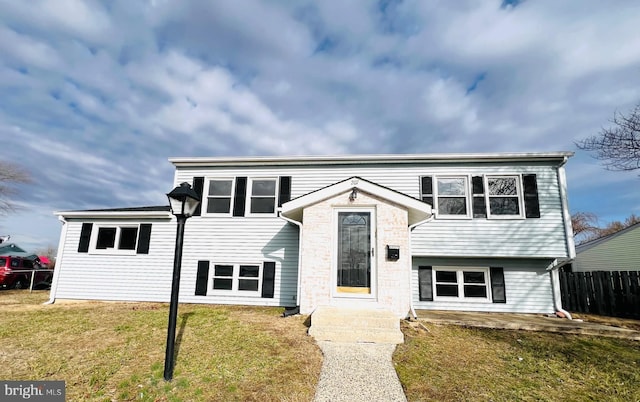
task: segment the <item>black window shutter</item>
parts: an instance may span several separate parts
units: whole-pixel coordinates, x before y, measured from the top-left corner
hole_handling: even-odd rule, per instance
[[[432,176],[421,176],[421,191],[422,201],[429,204],[433,207],[434,206],[433,197],[433,181]]]
[[[525,213],[526,218],[540,218],[540,212],[538,195],[537,184],[537,179],[535,174],[528,174],[523,176]]]
[[[263,265],[263,270],[262,297],[265,298],[273,298],[274,296],[275,269],[275,261],[265,261]]]
[[[194,216],[201,216],[202,205],[203,201],[203,193],[204,181],[204,177],[194,177],[193,180],[193,189],[197,194],[200,198],[200,202],[197,207],[193,215]]]
[[[245,202],[247,181],[247,177],[236,177],[236,183],[235,188],[234,201],[233,216],[240,216],[240,217],[245,215]]]
[[[432,271],[432,266],[419,266],[418,270],[419,278],[419,301],[433,301]]]
[[[473,204],[473,218],[487,218],[486,204],[484,194],[484,182],[482,176],[472,176],[472,188],[473,196],[472,200]]]
[[[291,199],[291,176],[282,176],[278,179],[280,180],[279,185],[279,192],[278,207],[280,207]]]
[[[78,252],[83,253],[88,252],[91,234],[93,223],[83,223],[82,225],[79,243],[78,248]]]
[[[150,239],[152,224],[140,224],[139,235],[137,250],[137,254],[148,254],[149,252]]]
[[[195,296],[206,296],[207,292],[207,288],[209,272],[209,261],[198,261],[195,291]]]
[[[493,303],[506,303],[506,296],[504,276],[504,271],[502,267],[490,267],[491,287],[493,299]]]

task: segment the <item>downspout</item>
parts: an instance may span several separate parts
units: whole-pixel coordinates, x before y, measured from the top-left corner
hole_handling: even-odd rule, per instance
[[[277,216],[284,220],[299,227],[299,235],[298,266],[297,290],[296,297],[296,306],[300,306],[301,279],[301,264],[302,244],[303,228],[302,223],[291,219],[284,216],[281,213]]]
[[[408,249],[409,267],[408,274],[409,272],[410,300],[410,310],[414,320],[417,320],[417,315],[415,310],[413,301],[412,284],[413,261],[412,250],[411,244],[412,244],[411,234],[414,228],[425,223],[432,221],[434,218],[434,214],[433,209],[431,216],[408,227],[408,242],[409,246]]]
[[[50,292],[50,297],[48,301],[43,303],[43,305],[49,305],[54,303],[55,299],[60,271],[62,267],[61,263],[63,258],[63,249],[66,242],[66,238],[68,229],[67,222],[62,215],[58,215],[58,220],[62,223],[62,227],[61,234],[57,251],[54,272]]]
[[[564,157],[563,162],[558,165],[558,181],[561,199],[562,209],[562,213],[564,224],[567,250],[567,254],[570,259],[574,259],[576,256],[574,239],[570,213],[569,212],[568,203],[566,174],[564,166],[569,158]]]
[[[564,167],[568,160],[567,155],[557,167],[558,175],[558,183],[560,192],[562,209],[562,214],[565,230],[565,235],[568,259],[559,264],[557,259],[553,261],[548,268],[551,272],[551,277],[554,301],[556,311],[565,315],[568,319],[572,319],[571,314],[562,308],[559,278],[559,270],[562,266],[571,262],[576,256],[572,224],[568,206],[568,202],[566,174]]]
[[[561,263],[560,264],[556,258],[547,268],[547,270],[550,270],[553,296],[554,302],[554,306],[556,311],[562,313],[567,319],[572,320],[572,317],[570,313],[562,308],[562,303],[560,286],[559,275],[559,269],[563,266],[571,262],[573,260],[571,259],[566,260]]]

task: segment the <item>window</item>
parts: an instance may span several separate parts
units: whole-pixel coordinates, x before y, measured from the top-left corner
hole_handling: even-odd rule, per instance
[[[448,219],[465,218],[488,218],[499,219],[540,218],[540,207],[538,195],[537,176],[533,174],[509,174],[505,175],[445,175],[437,176],[433,175],[420,177],[420,199],[435,208],[436,217]]]
[[[231,179],[211,179],[208,183],[208,190],[206,198],[206,214],[229,214],[232,208],[233,180]]]
[[[437,177],[436,181],[437,201],[437,207],[436,207],[438,215],[459,216],[464,217],[468,217],[468,178],[463,176],[461,177]]]
[[[489,217],[522,217],[522,200],[519,176],[487,176],[487,190],[489,211]]]
[[[249,207],[250,214],[271,214],[275,213],[277,186],[277,180],[274,178],[262,178],[258,179],[251,179],[249,191],[250,197],[248,197]]]
[[[455,298],[462,301],[467,300],[489,300],[489,270],[486,268],[479,268],[467,267],[463,268],[449,267],[434,267],[433,271],[435,287],[435,297],[445,299]]]
[[[115,241],[117,228],[103,228],[98,229],[98,235],[96,245],[96,249],[100,249],[115,248]]]
[[[433,196],[433,187],[432,180],[433,180],[431,176],[423,176],[420,181],[421,193],[421,200],[426,203],[433,207],[434,207]]]
[[[258,291],[259,285],[259,266],[255,265],[240,265],[239,269],[238,290],[243,291]]]
[[[261,274],[260,265],[240,264],[216,264],[214,267],[212,288],[214,291],[243,292],[251,292],[257,295],[260,288]]]
[[[110,252],[116,250],[128,251],[135,252],[138,241],[138,226],[100,226],[96,232],[93,244],[93,252]]]
[[[233,290],[233,265],[214,265],[213,290]]]
[[[137,239],[138,229],[137,227],[124,227],[120,229],[120,236],[118,245],[118,249],[123,250],[135,250],[136,246]]]

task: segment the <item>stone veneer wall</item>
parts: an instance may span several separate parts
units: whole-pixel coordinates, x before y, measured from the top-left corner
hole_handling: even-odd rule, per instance
[[[310,315],[317,306],[338,305],[380,308],[388,309],[399,317],[404,317],[410,309],[410,265],[408,223],[408,214],[405,208],[370,194],[359,191],[356,199],[349,202],[349,191],[305,208],[303,215],[303,234],[300,267],[301,271],[300,304],[301,313]],[[337,237],[337,231],[334,220],[335,209],[349,207],[374,207],[377,230],[375,254],[376,269],[373,281],[377,281],[377,299],[369,303],[356,298],[346,298],[332,299],[332,291],[336,285],[334,253]],[[387,261],[386,256],[386,245],[400,246],[400,259],[396,261]]]

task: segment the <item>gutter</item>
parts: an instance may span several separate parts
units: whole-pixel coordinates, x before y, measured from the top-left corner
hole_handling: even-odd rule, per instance
[[[298,266],[296,304],[299,308],[300,304],[301,280],[301,260],[302,246],[303,228],[302,223],[291,219],[286,217],[279,213],[277,216],[285,221],[295,225],[299,227],[299,235]]]
[[[440,163],[459,162],[496,162],[501,163],[531,161],[559,161],[575,154],[572,152],[535,152],[531,153],[454,153],[432,154],[386,154],[352,155],[289,156],[277,157],[172,157],[167,160],[177,167],[228,166],[275,166],[336,165],[388,164]]]
[[[557,312],[564,314],[567,319],[571,320],[573,319],[570,313],[562,308],[561,292],[560,288],[559,273],[559,269],[564,266],[572,262],[574,260],[571,258],[560,262],[556,258],[547,268],[547,270],[550,271],[551,277],[552,290],[554,302],[554,306]]]
[[[63,252],[64,246],[66,242],[67,231],[68,229],[67,222],[62,215],[58,215],[58,219],[62,224],[62,229],[57,251],[54,273],[50,290],[50,297],[48,301],[43,303],[43,305],[49,305],[55,303],[55,297],[61,269],[62,268]]]
[[[411,234],[413,230],[418,226],[433,220],[435,216],[435,210],[432,210],[431,216],[408,227],[408,242],[409,246],[408,248],[409,264],[409,268],[408,272],[409,276],[409,282],[410,304],[410,310],[414,320],[417,320],[417,315],[414,306],[413,302],[412,283],[412,274],[413,270],[412,251],[411,242],[412,244]]]

